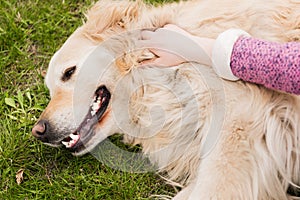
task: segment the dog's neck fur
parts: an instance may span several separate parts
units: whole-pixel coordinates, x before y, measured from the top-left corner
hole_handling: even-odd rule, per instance
[[[203,137],[205,137],[209,128],[212,107],[211,92],[206,84],[203,80],[203,73],[199,72],[199,66],[193,66],[189,63],[184,66],[163,69],[152,67],[135,68],[123,78],[116,87],[115,108],[118,107],[126,108],[126,111],[118,111],[118,117],[117,122],[121,132],[125,133],[125,142],[142,145],[144,153],[147,154],[152,162],[157,165],[160,170],[167,170],[172,178],[185,182],[196,171],[190,171],[191,166],[199,166],[201,154],[197,155],[201,146]],[[203,67],[210,73],[210,67]],[[179,180],[182,178],[186,180]]]
[[[206,138],[216,140],[216,137],[211,135],[214,131],[220,133],[221,130],[210,130],[212,126],[222,125],[223,120],[217,121],[215,117],[219,110],[213,111],[217,105],[226,106],[226,112],[222,109],[220,114],[229,121],[227,113],[236,120],[239,119],[237,123],[242,126],[244,137],[252,136],[265,133],[256,131],[260,118],[264,117],[253,118],[253,109],[258,107],[277,106],[269,103],[274,98],[279,99],[284,96],[268,90],[261,90],[257,87],[249,87],[250,85],[243,84],[237,87],[238,83],[233,84],[229,82],[225,82],[217,78],[213,80],[207,79],[216,76],[210,67],[204,66],[194,66],[190,63],[172,68],[159,68],[153,67],[133,68],[129,73],[123,77],[124,82],[119,82],[120,90],[115,91],[117,101],[114,108],[118,107],[127,109],[122,111],[118,112],[120,130],[124,135],[125,142],[133,144],[141,144],[144,153],[149,156],[150,161],[158,166],[159,170],[168,172],[168,179],[175,180],[184,185],[190,182],[196,175],[198,167],[203,157],[201,150],[207,146]],[[244,96],[247,95],[254,100],[252,104],[245,102],[239,102],[240,95]],[[251,90],[260,90],[261,96],[251,96],[258,93]],[[218,85],[218,81],[221,81],[219,87],[210,87],[210,85]],[[234,128],[234,124],[227,124],[229,129]],[[226,95],[226,98],[221,94],[231,94],[233,90],[235,95]],[[265,129],[264,124],[259,124],[260,129]],[[245,110],[243,116],[240,115],[240,110]],[[288,100],[293,101],[291,96]],[[286,106],[291,104],[282,103]],[[257,136],[256,141],[261,139]],[[222,99],[226,99],[226,104]]]

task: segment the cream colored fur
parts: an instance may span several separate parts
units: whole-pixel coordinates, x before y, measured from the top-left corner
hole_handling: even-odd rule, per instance
[[[166,172],[168,180],[180,183],[183,188],[173,199],[189,199],[257,199],[262,200],[269,199],[280,200],[296,198],[287,194],[288,186],[293,185],[295,189],[300,183],[300,102],[299,97],[266,89],[262,87],[240,81],[234,83],[218,79],[210,67],[192,63],[187,63],[177,67],[165,69],[150,67],[140,68],[138,63],[147,52],[142,50],[132,51],[136,49],[135,45],[138,35],[135,30],[142,28],[157,28],[169,23],[176,24],[195,35],[216,38],[218,34],[230,28],[240,28],[257,37],[274,41],[300,41],[300,2],[295,0],[199,0],[168,4],[157,8],[140,2],[103,0],[95,4],[87,14],[87,22],[73,34],[52,60],[47,75],[46,82],[56,103],[50,103],[41,118],[48,118],[58,126],[63,126],[65,118],[57,120],[54,116],[62,116],[65,108],[51,111],[67,97],[57,98],[56,91],[72,91],[72,81],[67,87],[58,81],[61,71],[68,67],[68,62],[81,63],[92,47],[103,44],[105,48],[118,57],[109,73],[113,81],[100,80],[99,84],[106,84],[113,95],[111,106],[112,111],[107,120],[98,126],[97,143],[107,136],[119,131],[124,133],[125,141],[134,144],[141,144],[145,153],[161,172]],[[210,138],[209,129],[215,126],[220,128],[220,136],[211,152],[204,156],[200,151],[205,145],[205,138]],[[223,104],[219,114],[223,116],[222,120],[215,121],[213,110]],[[207,83],[211,81],[222,86],[217,88]],[[63,128],[74,129],[71,125]],[[128,106],[123,102],[129,99]],[[152,128],[159,127],[155,133]],[[148,127],[152,123],[157,125]],[[130,116],[126,115],[129,109]],[[96,144],[90,144],[91,148]]]

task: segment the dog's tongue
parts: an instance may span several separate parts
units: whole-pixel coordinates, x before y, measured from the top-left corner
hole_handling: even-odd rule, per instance
[[[90,131],[91,127],[98,122],[98,118],[97,115],[95,115],[92,117],[87,119],[86,121],[87,122],[83,124],[74,132],[82,137],[79,138],[82,140],[84,140],[85,136],[87,136],[89,131]]]

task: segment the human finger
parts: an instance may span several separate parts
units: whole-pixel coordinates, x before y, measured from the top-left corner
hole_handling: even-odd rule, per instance
[[[150,49],[148,50],[156,52],[157,50],[161,50],[161,47],[160,49],[161,44],[154,42],[150,40],[139,40],[138,42],[137,40],[136,46],[137,48],[142,49]]]
[[[172,66],[166,64],[162,58],[155,58],[153,59],[142,61],[140,66],[143,67],[150,66],[163,68],[170,67]]]
[[[184,34],[182,35],[190,34],[188,32],[176,25],[172,24],[168,24],[164,26],[164,29],[171,31],[173,31],[177,33]]]
[[[144,40],[149,40],[154,37],[155,32],[154,32],[150,30],[144,30],[142,31],[141,32],[141,39]]]
[[[151,41],[147,40],[138,40],[136,43],[136,47],[139,48],[149,48],[147,47],[151,46]]]

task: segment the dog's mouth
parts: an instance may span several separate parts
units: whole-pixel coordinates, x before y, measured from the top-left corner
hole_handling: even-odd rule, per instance
[[[82,149],[84,148],[84,144],[86,144],[91,138],[94,134],[93,130],[95,125],[102,120],[104,114],[108,107],[111,96],[110,92],[108,90],[105,86],[100,86],[95,92],[93,101],[89,109],[87,114],[84,119],[75,132],[72,133],[67,137],[62,140],[62,144],[68,149],[69,149],[74,152],[78,152]]]

